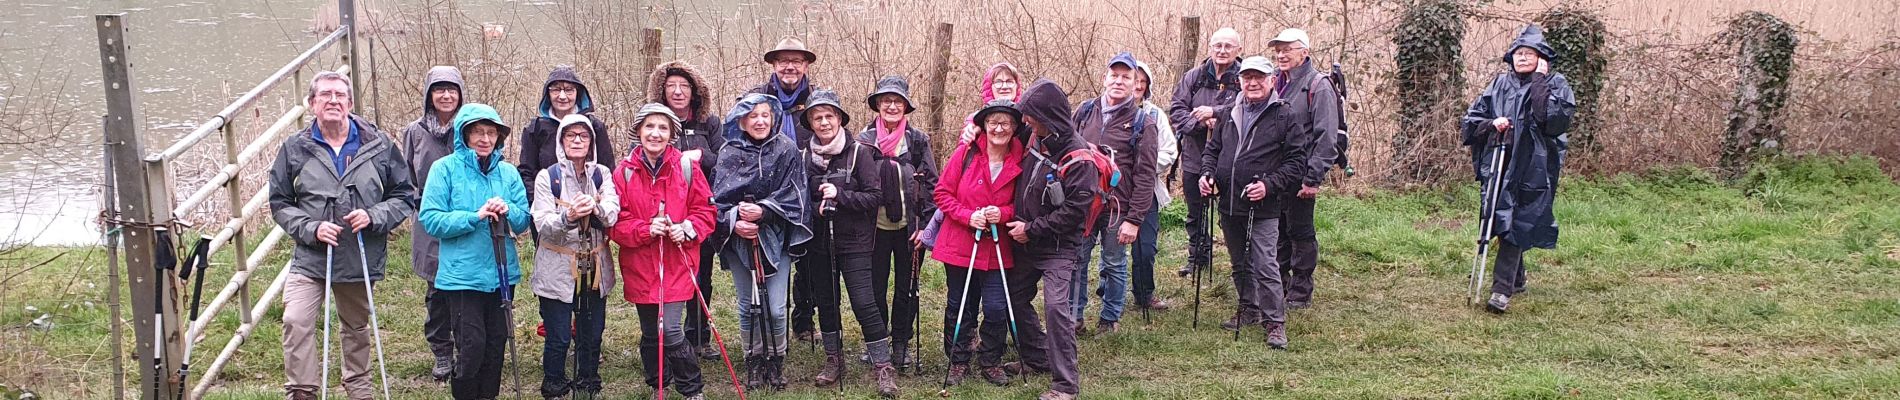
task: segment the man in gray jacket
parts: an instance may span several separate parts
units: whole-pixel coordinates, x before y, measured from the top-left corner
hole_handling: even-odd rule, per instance
[[[327,360],[316,360],[315,348],[319,342],[316,330],[328,295],[335,304],[344,337],[342,350],[344,386],[351,399],[374,399],[369,361],[371,342],[368,284],[383,279],[388,234],[414,213],[418,204],[411,171],[392,141],[366,120],[350,114],[353,104],[350,80],[341,74],[327,71],[316,74],[305,102],[316,117],[316,123],[283,143],[269,173],[270,204],[274,221],[296,241],[290,264],[291,273],[284,286],[283,341],[287,397],[293,399],[316,398],[320,387],[327,384],[318,375],[327,367]]]
[[[463,79],[458,69],[452,66],[435,66],[428,71],[423,90],[425,103],[423,115],[403,129],[403,158],[408,160],[416,188],[425,187],[429,169],[435,162],[453,151],[452,120],[464,101]],[[425,233],[419,224],[412,224],[410,229],[412,270],[428,285],[425,296],[426,314],[423,325],[425,336],[435,360],[431,375],[436,381],[445,381],[452,370],[453,346],[448,326],[449,316],[446,301],[437,295],[433,285],[438,263],[438,239]]]
[[[1314,222],[1316,198],[1326,175],[1338,156],[1337,142],[1341,109],[1339,98],[1330,79],[1317,68],[1309,55],[1310,37],[1301,29],[1286,29],[1268,43],[1279,74],[1275,75],[1275,97],[1286,101],[1289,107],[1289,117],[1311,137],[1299,190],[1286,201],[1282,211],[1277,255],[1281,272],[1286,305],[1290,309],[1302,309],[1309,306],[1314,288],[1313,275],[1317,267],[1318,249]]]

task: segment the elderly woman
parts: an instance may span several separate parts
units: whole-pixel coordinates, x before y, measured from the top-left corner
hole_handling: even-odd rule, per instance
[[[616,277],[606,256],[607,227],[615,226],[620,208],[613,181],[603,179],[612,171],[595,160],[593,124],[584,115],[571,114],[561,120],[559,144],[563,159],[536,173],[530,212],[541,239],[537,244],[530,285],[539,302],[539,310],[543,325],[558,327],[546,331],[542,361],[543,375],[541,392],[544,397],[560,397],[572,392],[575,398],[592,399],[601,389],[599,368],[601,336],[604,330],[605,294],[615,286]],[[566,375],[569,344],[574,344],[575,376]]]
[[[1020,318],[1016,327],[1027,326],[1027,331],[1014,332],[1019,355],[1028,364],[1046,367],[1037,315],[1032,305],[1038,275],[1028,268],[1016,268],[1012,248],[1001,237],[1001,224],[1016,219],[1014,201],[1016,183],[1021,175],[1028,131],[1014,102],[996,99],[974,115],[984,126],[981,138],[960,145],[951,154],[942,178],[933,194],[945,218],[936,238],[937,248],[934,258],[945,265],[947,303],[944,310],[945,356],[950,362],[945,385],[958,385],[968,372],[973,354],[970,342],[975,333],[982,336],[981,345],[973,351],[985,380],[1002,387],[1010,382],[1000,362],[1013,326],[1004,324]],[[995,289],[997,306],[986,305],[980,328],[968,294],[974,288]]]
[[[916,109],[910,98],[908,84],[902,77],[890,76],[880,80],[872,93],[866,97],[867,106],[876,111],[876,119],[856,137],[859,142],[874,144],[878,149],[884,202],[876,217],[877,232],[874,242],[874,262],[880,309],[889,310],[893,344],[893,362],[900,371],[908,370],[912,363],[908,344],[915,334],[914,324],[918,315],[917,279],[923,255],[921,228],[937,210],[930,192],[937,184],[937,168],[927,135],[908,125],[908,115]],[[886,287],[895,287],[897,292],[891,304],[884,302]],[[895,282],[890,280],[892,271],[898,271]]]
[[[786,304],[790,270],[793,266],[793,248],[811,240],[805,197],[807,182],[801,154],[793,136],[778,128],[783,112],[774,96],[751,94],[741,98],[725,119],[724,143],[718,156],[716,175],[722,178],[713,185],[712,200],[718,209],[718,242],[723,267],[733,271],[735,293],[746,344],[747,385],[754,388],[769,387],[780,390],[786,386],[782,369],[787,346]]]
[[[1527,248],[1555,248],[1558,230],[1552,209],[1560,171],[1567,147],[1565,135],[1575,111],[1574,95],[1563,75],[1548,72],[1548,64],[1559,56],[1545,40],[1540,28],[1533,24],[1523,29],[1502,59],[1512,67],[1510,71],[1499,74],[1471,106],[1463,120],[1464,144],[1471,149],[1474,169],[1480,182],[1497,173],[1504,173],[1500,188],[1496,189],[1494,213],[1488,217],[1499,240],[1491,293],[1486,305],[1491,312],[1502,313],[1509,309],[1510,297],[1525,290],[1526,280],[1522,263],[1523,250]],[[1507,157],[1501,171],[1491,171],[1489,155],[1498,150]]]
[[[898,388],[890,355],[889,327],[875,295],[872,262],[873,238],[876,234],[875,218],[883,196],[879,164],[875,162],[876,147],[852,139],[845,129],[850,120],[834,91],[817,90],[803,116],[805,128],[812,132],[806,169],[810,182],[810,202],[819,208],[812,222],[817,237],[807,245],[807,255],[799,261],[799,277],[811,291],[818,316],[826,360],[814,381],[820,387],[836,384],[846,371],[839,294],[847,292],[864,342],[866,358],[872,365],[871,378],[876,382],[879,394],[885,397],[896,397]]]
[[[688,309],[695,308],[696,272],[700,268],[699,247],[714,229],[714,207],[702,199],[711,197],[709,185],[694,163],[686,161],[672,143],[681,131],[680,121],[665,105],[647,104],[635,117],[634,146],[628,157],[619,161],[612,178],[621,207],[612,237],[621,247],[619,267],[627,281],[624,292],[625,298],[636,306],[641,327],[640,351],[647,385],[663,393],[668,382],[688,399],[699,398],[703,385],[693,349],[685,338],[683,323]]]

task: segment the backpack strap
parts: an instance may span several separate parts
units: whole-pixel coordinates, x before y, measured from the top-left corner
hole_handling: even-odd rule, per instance
[[[551,194],[555,199],[559,200],[565,192],[562,189],[562,181],[561,177],[562,165],[558,163],[552,165],[547,169],[549,177],[549,182],[551,189]]]

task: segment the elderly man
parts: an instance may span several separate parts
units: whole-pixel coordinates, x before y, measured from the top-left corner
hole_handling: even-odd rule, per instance
[[[800,150],[808,146],[810,131],[800,128],[803,117],[803,112],[809,103],[811,92],[819,87],[809,81],[808,69],[817,59],[816,54],[808,49],[801,40],[788,36],[781,39],[775,48],[766,52],[762,56],[764,62],[771,67],[772,73],[767,81],[749,90],[746,94],[760,94],[772,96],[776,99],[783,114],[777,125],[780,131],[795,138]]]
[[[1223,326],[1237,331],[1250,324],[1261,323],[1267,332],[1269,346],[1280,349],[1287,347],[1285,303],[1276,254],[1281,210],[1299,187],[1312,137],[1293,116],[1294,111],[1285,99],[1273,96],[1273,67],[1265,58],[1253,57],[1242,61],[1241,68],[1242,95],[1233,110],[1222,116],[1201,155],[1203,171],[1199,186],[1203,195],[1214,196],[1222,217],[1221,225],[1233,267],[1233,279],[1239,299],[1237,314]]]
[[[1317,266],[1318,250],[1314,221],[1316,197],[1327,174],[1339,155],[1337,143],[1341,108],[1338,96],[1330,79],[1317,68],[1309,55],[1311,42],[1306,32],[1299,29],[1286,29],[1269,42],[1274,64],[1281,70],[1275,77],[1275,97],[1285,101],[1289,108],[1288,116],[1307,128],[1304,133],[1312,139],[1298,191],[1287,201],[1281,218],[1278,255],[1287,305],[1290,309],[1302,309],[1310,304],[1314,287],[1313,274]]]
[[[1145,115],[1135,88],[1139,75],[1137,59],[1124,51],[1111,58],[1103,79],[1104,93],[1098,98],[1085,101],[1076,109],[1073,119],[1077,136],[1110,154],[1121,171],[1121,181],[1103,191],[1110,205],[1091,229],[1085,228],[1087,236],[1080,250],[1074,280],[1077,287],[1086,287],[1091,257],[1098,243],[1101,248],[1101,283],[1097,292],[1104,302],[1096,325],[1101,334],[1117,332],[1128,289],[1129,247],[1138,237],[1139,231],[1156,199],[1159,134],[1155,126],[1158,122]],[[1089,292],[1078,289],[1071,292],[1075,318],[1084,318]]]
[[[313,399],[329,384],[322,378],[329,360],[318,360],[317,344],[328,342],[328,314],[323,311],[326,301],[334,301],[344,337],[342,351],[344,385],[350,399],[373,399],[369,360],[372,349],[370,283],[383,280],[388,235],[417,209],[413,173],[392,141],[368,122],[350,113],[353,103],[350,79],[340,74],[327,71],[316,74],[310,84],[305,106],[316,114],[316,123],[283,143],[269,172],[270,204],[274,221],[296,241],[284,289],[283,338],[287,399]],[[316,337],[320,314],[325,337]]]
[[[1212,242],[1207,225],[1206,211],[1208,199],[1192,188],[1193,182],[1199,182],[1202,169],[1199,157],[1207,136],[1215,126],[1216,116],[1229,112],[1240,89],[1237,66],[1242,48],[1240,34],[1231,28],[1221,28],[1208,37],[1208,58],[1183,75],[1174,90],[1169,116],[1180,142],[1182,180],[1191,190],[1183,190],[1188,209],[1186,224],[1189,232],[1189,261],[1176,274],[1184,276],[1211,265]]]

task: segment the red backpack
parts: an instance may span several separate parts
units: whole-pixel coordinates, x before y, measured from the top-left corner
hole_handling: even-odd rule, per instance
[[[1083,237],[1091,236],[1096,223],[1105,209],[1109,207],[1111,202],[1118,201],[1109,194],[1119,183],[1121,173],[1112,155],[1093,148],[1085,147],[1070,151],[1062,156],[1059,164],[1052,162],[1040,152],[1030,149],[1029,153],[1037,158],[1040,163],[1054,167],[1055,175],[1045,177],[1052,181],[1064,178],[1071,167],[1082,162],[1091,162],[1098,170],[1098,187],[1101,191],[1091,202],[1084,222]]]

